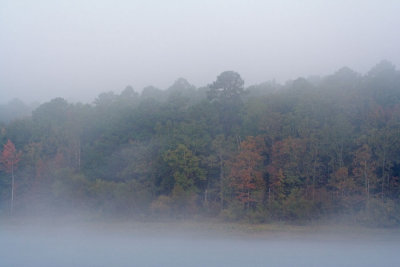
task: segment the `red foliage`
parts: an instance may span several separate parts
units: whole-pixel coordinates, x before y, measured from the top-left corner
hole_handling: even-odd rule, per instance
[[[237,198],[243,203],[256,202],[258,201],[252,197],[251,193],[259,188],[260,183],[262,183],[262,172],[259,167],[262,162],[263,158],[261,154],[263,150],[262,140],[252,137],[248,137],[246,141],[242,142],[240,147],[241,149],[240,151],[231,163],[231,170],[230,175],[231,181],[230,185],[235,189]]]
[[[16,166],[20,160],[21,152],[17,153],[17,152],[13,143],[9,140],[8,140],[6,144],[5,143],[0,159],[1,164],[2,162],[3,170],[9,173],[13,172],[14,169],[15,171]]]

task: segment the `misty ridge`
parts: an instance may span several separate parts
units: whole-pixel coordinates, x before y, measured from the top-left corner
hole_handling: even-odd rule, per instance
[[[95,219],[118,218],[137,220],[195,220],[258,223],[285,222],[289,223],[338,222],[383,227],[399,226],[400,220],[400,73],[392,63],[383,60],[363,76],[345,67],[326,77],[299,78],[285,83],[268,82],[246,87],[239,73],[232,71],[224,71],[206,86],[197,88],[181,77],[165,91],[151,86],[144,88],[140,94],[128,85],[121,93],[106,92],[99,95],[92,104],[70,103],[60,97],[38,105],[26,105],[18,100],[0,106],[1,130],[0,217],[85,215]]]

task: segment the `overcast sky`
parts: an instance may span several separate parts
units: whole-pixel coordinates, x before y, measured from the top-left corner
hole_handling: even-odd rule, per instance
[[[387,59],[400,68],[400,0],[340,0],[330,1],[292,0],[260,1],[208,0],[130,0],[0,0],[0,103],[15,97],[28,101],[46,101],[58,96],[74,101],[91,102],[99,93],[112,90],[119,93],[127,85],[132,85],[137,92],[149,84],[165,89],[181,76],[198,87],[212,82],[221,71],[232,70],[239,72],[247,85],[274,79],[279,82],[313,74],[323,75],[332,73],[342,66],[347,66],[363,74],[382,59]]]

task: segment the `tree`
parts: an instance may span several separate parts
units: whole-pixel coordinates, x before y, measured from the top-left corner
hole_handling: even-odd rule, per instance
[[[269,175],[269,200],[272,196],[274,200],[279,200],[290,194],[290,191],[303,185],[303,179],[305,175],[304,170],[304,160],[306,149],[305,143],[303,139],[289,137],[281,141],[278,141],[274,143],[271,149],[270,162],[266,169]]]
[[[256,205],[261,199],[257,197],[253,194],[257,191],[260,191],[260,189],[264,189],[263,174],[261,166],[263,159],[261,154],[263,151],[263,140],[260,138],[248,136],[246,140],[241,143],[240,147],[240,151],[232,161],[231,163],[230,180],[230,184],[234,189],[237,199],[244,204],[244,208],[247,209]]]
[[[195,204],[196,194],[199,190],[200,185],[206,178],[205,171],[199,167],[199,158],[194,155],[185,145],[179,144],[175,150],[168,150],[164,155],[163,159],[168,165],[174,179],[174,185],[171,194],[173,205],[178,213],[187,211],[191,212],[195,210]]]
[[[364,184],[365,189],[366,203],[367,210],[369,208],[369,204],[371,189],[375,189],[376,183],[376,173],[375,175],[376,167],[376,163],[372,157],[372,153],[370,148],[367,144],[363,144],[355,153],[354,157],[353,166],[353,174],[356,180],[361,187]]]
[[[215,99],[221,102],[226,101],[238,101],[244,92],[244,82],[238,73],[231,71],[225,71],[220,74],[217,78],[218,79],[209,86],[210,89],[207,94],[210,101]]]
[[[228,139],[223,135],[217,135],[212,142],[212,147],[213,151],[217,158],[217,163],[219,167],[219,175],[220,209],[222,210],[224,207],[224,202],[226,187],[226,181],[225,174],[226,164],[231,157],[233,153],[234,149],[234,142],[232,138]]]
[[[20,161],[21,152],[17,152],[13,143],[8,139],[7,143],[5,144],[0,158],[0,162],[2,163],[4,172],[11,173],[12,182],[11,180],[11,213],[13,213],[14,197],[14,170],[16,170],[18,162]]]
[[[168,164],[172,171],[175,183],[175,186],[179,186],[185,191],[197,191],[199,183],[200,182],[205,180],[204,170],[199,167],[199,160],[184,144],[179,144],[175,150],[168,150],[164,155],[164,159]]]
[[[206,95],[211,102],[215,102],[218,107],[220,123],[223,126],[224,134],[230,135],[235,126],[240,128],[240,113],[242,106],[242,101],[241,97],[244,93],[244,82],[238,73],[231,71],[225,71],[218,76],[216,81],[209,85],[209,90]]]
[[[342,204],[346,204],[348,200],[352,200],[350,196],[356,192],[356,185],[354,179],[354,177],[349,176],[349,171],[347,167],[342,167],[338,169],[338,170],[331,174],[330,181],[330,185],[333,189],[335,193],[336,197]]]

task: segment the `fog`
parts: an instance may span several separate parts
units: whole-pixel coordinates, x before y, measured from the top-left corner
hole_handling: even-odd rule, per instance
[[[32,266],[36,267],[59,266],[216,266],[361,266],[399,266],[400,260],[397,256],[400,247],[399,235],[388,232],[374,232],[368,234],[364,231],[354,231],[341,232],[329,231],[322,234],[318,232],[270,232],[249,234],[241,232],[227,231],[217,232],[213,229],[206,231],[206,229],[192,231],[185,228],[178,230],[178,228],[168,229],[168,225],[154,224],[115,224],[111,227],[106,224],[85,224],[78,226],[74,224],[65,224],[61,226],[38,224],[2,225],[0,232],[0,250],[1,266]]]
[[[1,0],[0,5],[0,138],[2,145],[0,185],[0,266],[167,266],[400,266],[399,201],[400,184],[399,131],[399,73],[394,66],[400,66],[399,0],[316,1],[206,0],[202,1],[122,0]],[[346,228],[328,228],[342,220],[350,224],[388,228],[384,229]],[[255,157],[251,172],[242,175],[242,158]],[[73,211],[87,213],[90,219],[63,219],[62,215]],[[285,225],[273,228],[282,223],[309,224],[302,228]],[[219,80],[236,86],[219,87]],[[312,224],[328,222],[321,230]],[[244,177],[254,177],[258,180],[249,184]],[[28,215],[53,219],[31,220]],[[226,97],[220,89],[233,93],[233,97]],[[81,106],[78,101],[95,104]]]
[[[383,59],[388,59],[396,65],[400,64],[398,28],[400,24],[398,13],[400,6],[398,1],[379,1],[375,0],[361,1],[233,1],[229,0],[209,1],[162,1],[158,0],[144,1],[69,0],[51,1],[3,0],[0,5],[0,98],[4,103],[16,97],[26,102],[39,101],[43,102],[55,97],[63,97],[69,100],[92,102],[101,91],[121,91],[128,84],[138,91],[150,84],[165,89],[179,77],[184,77],[197,86],[203,86],[213,81],[216,75],[226,70],[235,70],[245,77],[246,86],[274,79],[280,82],[310,74],[323,75],[333,72],[344,65],[364,74],[373,65]]]

